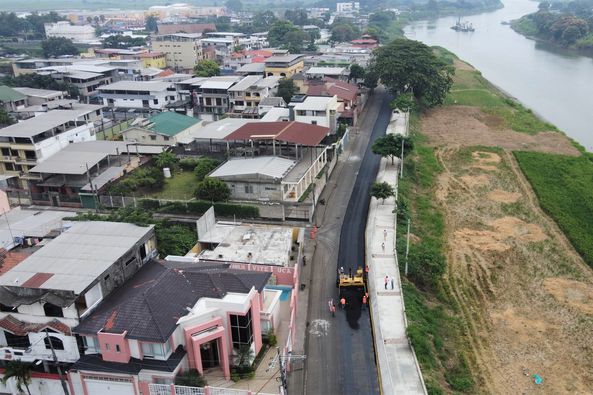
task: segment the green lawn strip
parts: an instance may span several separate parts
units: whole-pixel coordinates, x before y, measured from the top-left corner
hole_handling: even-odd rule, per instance
[[[593,163],[586,157],[582,156],[576,157],[535,152],[519,151],[514,154],[523,172],[532,186],[544,211],[548,213],[556,222],[586,262],[593,268]]]
[[[441,284],[440,278],[435,289],[423,289],[405,278],[402,272],[404,297],[408,322],[408,334],[418,358],[429,395],[433,395],[452,392],[469,393],[473,392],[475,384],[465,354],[465,342],[462,329],[457,318],[455,304]],[[413,132],[414,146],[414,153],[404,161],[404,177],[399,186],[399,200],[401,205],[410,216],[412,224],[411,231],[420,241],[416,244],[412,244],[411,249],[421,248],[440,254],[444,253],[444,217],[440,208],[435,204],[434,189],[436,179],[442,168],[435,155],[433,149],[427,145],[423,136]],[[404,268],[406,238],[405,229],[407,218],[398,214],[398,236],[397,240],[400,268]],[[412,131],[419,129],[419,118],[413,115],[410,122]]]
[[[188,200],[195,197],[195,190],[198,182],[194,173],[190,171],[185,171],[181,172],[175,172],[171,178],[165,179],[165,185],[161,191],[151,193],[146,196],[150,198],[177,200]]]

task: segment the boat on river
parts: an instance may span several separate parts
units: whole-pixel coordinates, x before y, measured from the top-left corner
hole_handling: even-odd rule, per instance
[[[475,28],[473,27],[472,23],[465,22],[461,22],[460,18],[459,17],[455,25],[450,28],[452,29],[459,32],[474,32]]]

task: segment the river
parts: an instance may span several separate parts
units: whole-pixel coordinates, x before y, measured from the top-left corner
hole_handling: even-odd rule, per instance
[[[507,25],[502,25],[501,21],[516,19],[537,9],[537,3],[529,0],[504,0],[505,7],[496,11],[461,18],[465,22],[471,22],[477,31],[470,33],[457,32],[449,28],[456,23],[457,17],[445,17],[430,21],[417,21],[406,27],[405,34],[408,38],[421,41],[429,45],[437,45],[446,48],[481,71],[484,77],[562,130],[589,150],[593,152],[593,59],[553,48],[526,38],[515,32]]]

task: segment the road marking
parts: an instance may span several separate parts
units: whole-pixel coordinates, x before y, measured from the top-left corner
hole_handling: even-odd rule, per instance
[[[329,330],[330,324],[330,322],[326,320],[320,319],[316,319],[318,320],[313,320],[310,325],[309,333],[314,336],[318,337],[327,336]]]

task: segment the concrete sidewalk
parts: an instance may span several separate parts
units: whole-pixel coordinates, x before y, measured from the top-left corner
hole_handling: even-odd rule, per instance
[[[386,199],[384,203],[372,197],[370,205],[366,231],[366,260],[369,267],[368,283],[373,330],[382,394],[426,394],[426,390],[418,364],[412,348],[406,335],[405,307],[402,292],[397,258],[395,251],[395,216],[393,212],[396,206],[394,198]],[[399,161],[392,165],[390,159],[382,159],[377,178],[377,182],[387,182],[392,185],[397,185]]]

